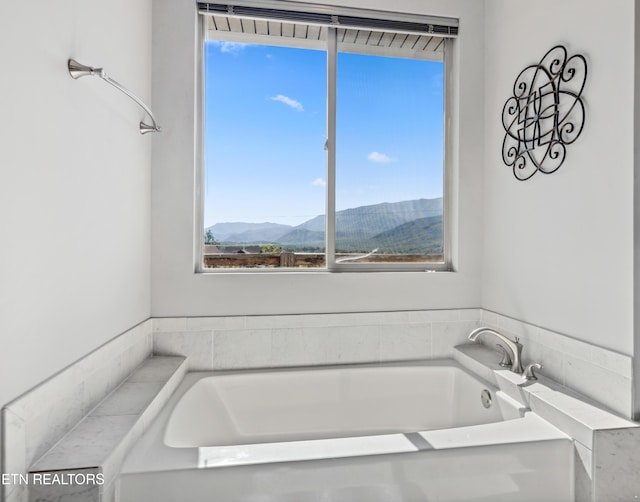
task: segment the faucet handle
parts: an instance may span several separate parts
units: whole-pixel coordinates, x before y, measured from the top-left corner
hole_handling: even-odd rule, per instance
[[[506,349],[505,347],[500,344],[496,344],[496,346],[501,354],[502,358],[499,364],[502,367],[511,367],[512,365],[512,360],[510,355]]]
[[[522,375],[525,380],[529,381],[533,380],[537,380],[537,376],[535,375],[534,368],[536,369],[540,369],[544,366],[538,363],[532,363],[528,365],[527,365]]]

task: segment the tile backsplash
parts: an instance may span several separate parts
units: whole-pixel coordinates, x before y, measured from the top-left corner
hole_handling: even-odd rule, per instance
[[[452,357],[454,346],[468,342],[467,336],[471,330],[482,325],[497,329],[512,338],[518,337],[524,345],[523,363],[538,362],[544,364],[541,374],[602,404],[629,419],[632,414],[631,394],[632,358],[573,338],[482,309],[452,309],[444,310],[333,314],[175,318],[153,318],[153,349],[156,354],[187,356],[190,370],[220,370],[393,361]],[[480,339],[492,347],[496,341],[490,338]]]
[[[555,381],[596,401],[627,418],[632,418],[632,358],[579,340],[504,316],[483,309],[481,319],[483,325],[497,329],[511,338],[518,337],[523,345],[523,364],[534,362],[542,363],[543,367],[539,372]],[[488,344],[496,341],[489,338],[483,341]]]
[[[312,314],[306,315],[153,319],[153,347],[156,354],[187,356],[192,370],[217,370],[393,361],[451,357],[454,346],[464,342],[469,332],[480,324],[481,314],[479,309],[345,314]]]
[[[125,379],[152,351],[151,321],[147,320],[118,336],[8,404],[2,409],[3,425],[3,435],[7,440],[3,446],[2,457],[3,472],[13,474],[26,474],[28,468],[42,456]],[[25,484],[3,484],[2,500],[13,501],[25,501],[27,496]]]
[[[632,358],[573,338],[482,309],[450,309],[452,310],[255,316],[152,318],[112,340],[4,407],[2,456],[4,472],[23,473],[117,386],[150,354],[186,356],[189,370],[218,370],[382,362],[453,357],[454,347],[468,342],[467,336],[477,326],[490,326],[512,338],[519,337],[524,346],[523,363],[540,362],[544,366],[540,373],[627,418],[632,417]],[[5,500],[25,500],[25,485],[1,486]],[[481,337],[482,342],[493,348],[496,340]]]

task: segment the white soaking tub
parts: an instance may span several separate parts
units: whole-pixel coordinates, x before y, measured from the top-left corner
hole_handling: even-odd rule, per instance
[[[201,372],[188,374],[166,407],[130,453],[121,471],[119,491],[120,502],[167,501],[249,501],[254,502],[357,501],[370,502],[439,500],[536,501],[573,501],[573,448],[567,436],[490,385],[473,376],[451,359],[416,363],[232,372]]]

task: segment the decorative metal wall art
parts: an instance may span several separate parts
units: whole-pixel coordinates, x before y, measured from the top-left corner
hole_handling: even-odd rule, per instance
[[[513,94],[505,103],[502,113],[502,123],[506,132],[503,143],[502,154],[504,163],[508,166],[512,166],[515,177],[519,180],[527,180],[539,171],[546,174],[552,173],[559,169],[566,157],[566,146],[574,142],[583,130],[585,118],[585,108],[581,96],[587,78],[587,64],[585,58],[578,54],[569,57],[565,46],[559,45],[549,50],[539,63],[526,67],[516,78],[513,88]]]

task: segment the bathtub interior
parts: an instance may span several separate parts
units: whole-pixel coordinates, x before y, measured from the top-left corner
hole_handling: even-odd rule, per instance
[[[210,376],[199,379],[184,394],[171,413],[164,437],[165,445],[172,447],[207,447],[366,436],[441,429],[496,422],[519,416],[505,398],[496,400],[496,388],[473,377],[461,368],[443,361],[419,366],[358,367],[291,370]],[[483,391],[494,398],[486,408],[482,399]]]

